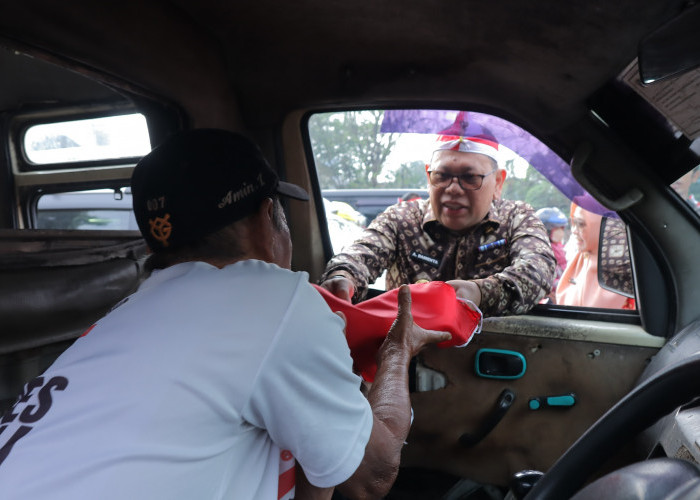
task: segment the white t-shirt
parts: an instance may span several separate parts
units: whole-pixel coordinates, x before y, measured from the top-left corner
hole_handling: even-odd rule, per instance
[[[307,273],[294,273],[261,261],[247,260],[220,269],[201,262],[183,263],[153,274],[137,292],[101,320],[24,389],[26,394],[0,424],[0,489],[2,498],[41,499],[273,499],[289,497],[290,452],[301,465],[311,483],[325,488],[345,481],[359,466],[372,428],[372,411],[359,390],[360,379],[351,372],[352,362],[342,331],[342,323],[308,282]]]

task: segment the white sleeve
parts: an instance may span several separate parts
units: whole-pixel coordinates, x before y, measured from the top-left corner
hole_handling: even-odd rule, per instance
[[[360,391],[360,378],[352,372],[352,358],[342,330],[343,322],[328,306],[317,291],[306,282],[300,281],[279,326],[279,330],[254,382],[250,398],[243,411],[243,417],[251,423],[266,430],[275,444],[282,449],[290,450],[304,470],[310,482],[319,487],[330,487],[341,483],[350,477],[361,463],[371,431],[373,418],[369,404]]]

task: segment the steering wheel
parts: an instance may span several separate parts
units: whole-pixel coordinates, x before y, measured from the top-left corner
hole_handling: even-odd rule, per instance
[[[559,459],[535,484],[525,497],[525,500],[558,500],[572,497],[598,467],[617,450],[639,433],[680,406],[691,401],[700,395],[700,352],[671,365],[667,366],[637,386],[608,411],[573,444]]]

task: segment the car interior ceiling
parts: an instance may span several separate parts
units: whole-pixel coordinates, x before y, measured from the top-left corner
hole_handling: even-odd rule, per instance
[[[274,1],[226,5],[224,15],[219,16],[214,6],[203,1],[195,5],[184,1],[142,4],[100,5],[81,0],[80,7],[95,23],[108,19],[100,33],[93,33],[97,47],[102,39],[119,40],[121,58],[109,60],[113,72],[148,82],[148,73],[170,74],[183,64],[204,75],[217,71],[229,71],[239,94],[242,113],[252,129],[279,119],[280,112],[299,108],[302,103],[331,102],[345,94],[355,94],[364,101],[380,98],[390,85],[395,99],[425,96],[424,85],[444,72],[443,66],[454,70],[453,60],[469,58],[454,41],[464,36],[459,23],[445,23],[445,32],[439,37],[413,36],[411,32],[430,29],[419,21],[435,8],[427,4],[406,9],[400,4],[387,4],[378,12],[369,6],[355,6],[351,11],[336,0],[327,6],[347,14],[334,20],[334,29],[326,28],[314,2],[298,2],[285,19],[266,16],[269,9],[275,8]],[[601,75],[613,75],[636,56],[636,42],[675,12],[668,5],[648,3],[640,5],[621,2],[592,9],[577,8],[571,13],[553,1],[530,5],[518,4],[502,9],[491,5],[454,3],[463,13],[478,12],[481,18],[498,18],[498,23],[475,26],[489,36],[474,33],[473,39],[498,39],[507,43],[474,47],[484,61],[478,69],[463,65],[463,77],[453,75],[439,87],[444,102],[468,95],[486,107],[493,101],[488,96],[500,75],[511,72],[519,76],[512,83],[517,90],[496,104],[524,116],[550,115],[551,124],[561,123],[572,109],[581,108],[584,100],[601,82]],[[80,46],[79,32],[69,38],[58,28],[68,21],[70,10],[57,8],[31,9],[20,3],[7,6],[7,19],[13,19],[12,25],[2,26],[5,35],[39,47],[49,43],[64,54],[81,53],[87,65],[96,57]],[[146,29],[127,38],[113,35],[122,32],[121,26],[140,22],[144,29],[156,17],[163,30],[181,30],[180,41],[157,62],[139,46],[147,35]],[[367,62],[353,64],[358,45],[343,43],[350,34],[355,38],[356,19],[362,19],[361,29],[379,38],[365,56]],[[269,92],[281,74],[296,92]],[[335,42],[308,47],[299,32]],[[524,97],[532,91],[558,97],[546,103]],[[260,19],[281,36],[267,37],[256,28]],[[333,85],[314,81],[313,74],[337,75]],[[174,89],[163,89],[173,94],[187,92],[185,85],[195,83],[172,81]],[[397,63],[393,56],[398,45],[411,57]],[[565,55],[578,46],[587,47],[574,62]],[[233,15],[243,21],[232,31],[224,20]],[[229,55],[226,61],[216,61],[218,43]],[[556,72],[541,71],[536,61],[547,61]],[[414,46],[422,39],[430,39],[432,46]],[[524,16],[531,20],[530,26],[519,23]],[[551,29],[561,21],[567,28]],[[469,77],[477,69],[481,78]],[[633,22],[616,22],[633,16]],[[444,7],[446,16],[451,10],[449,4]],[[210,26],[210,33],[197,26]],[[304,59],[295,58],[303,49]],[[252,64],[265,59],[266,65]],[[520,40],[515,46],[507,40]],[[676,2],[678,11],[683,2]]]

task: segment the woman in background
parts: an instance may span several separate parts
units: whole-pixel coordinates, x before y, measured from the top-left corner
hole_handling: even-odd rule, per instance
[[[624,309],[635,309],[634,300],[623,295],[601,288],[598,281],[598,251],[602,216],[583,209],[579,206],[572,203],[571,212],[571,232],[577,244],[577,252],[569,262],[559,282],[556,293],[556,304],[589,307]]]

